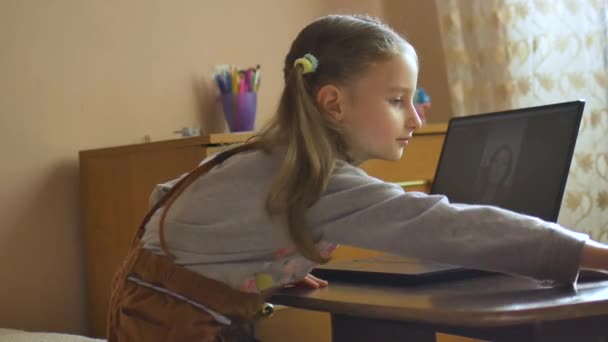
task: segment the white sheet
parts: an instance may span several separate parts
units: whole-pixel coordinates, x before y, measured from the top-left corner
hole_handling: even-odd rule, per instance
[[[3,342],[103,342],[106,340],[96,339],[75,335],[58,333],[42,332],[29,332],[18,330],[0,328],[0,341]]]

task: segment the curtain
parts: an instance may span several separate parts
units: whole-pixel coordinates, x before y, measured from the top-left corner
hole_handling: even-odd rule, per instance
[[[584,97],[586,106],[558,222],[569,228],[590,234],[594,238],[608,243],[608,0],[436,0],[443,46],[445,52],[452,109],[455,116],[459,116],[575,100]]]

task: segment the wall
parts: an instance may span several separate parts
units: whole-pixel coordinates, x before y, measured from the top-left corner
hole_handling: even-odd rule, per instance
[[[0,2],[0,150],[2,157],[0,203],[0,268],[3,274],[0,289],[0,327],[85,333],[86,326],[81,219],[79,202],[77,154],[79,150],[140,142],[145,134],[155,141],[174,137],[173,130],[196,124],[199,111],[194,93],[194,84],[210,72],[213,65],[220,63],[261,64],[263,68],[259,111],[263,122],[277,101],[282,81],[279,67],[293,37],[305,23],[328,10],[323,1],[289,2],[278,0],[266,0],[262,4],[246,1],[163,1],[141,0],[120,1],[40,0],[5,0]]]
[[[304,24],[320,15],[333,12],[366,13],[382,17],[387,10],[409,11],[412,5],[396,1],[309,0],[304,2],[273,0],[254,2],[233,0],[213,1],[108,0],[102,1],[57,0],[2,0],[0,5],[0,152],[2,156],[0,204],[0,269],[3,273],[0,288],[0,327],[86,333],[86,307],[78,176],[78,150],[141,142],[147,134],[153,141],[177,137],[172,131],[202,122],[204,132],[225,130],[221,115],[210,96],[201,96],[209,86],[208,77],[213,66],[220,63],[233,63],[245,66],[262,64],[262,74],[258,126],[271,115],[282,85],[281,69],[282,61],[291,41]],[[406,29],[421,55],[434,54],[438,44],[424,45],[437,38],[435,32],[418,29],[429,21],[411,13],[406,16],[388,16],[389,23],[401,30]],[[441,108],[440,87],[433,84],[434,64],[439,64],[439,55],[421,57],[423,65],[421,84],[427,86],[433,98],[434,111]]]
[[[387,22],[396,30],[405,35],[416,49],[418,54],[420,66],[418,85],[425,88],[431,97],[432,105],[428,115],[428,122],[447,122],[452,115],[449,90],[447,80],[447,73],[444,54],[441,40],[438,14],[435,1],[415,1],[385,0],[383,11]]]

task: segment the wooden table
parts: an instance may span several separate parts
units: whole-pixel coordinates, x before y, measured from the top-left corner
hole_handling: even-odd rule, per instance
[[[334,281],[327,288],[316,290],[296,288],[286,289],[273,296],[270,301],[276,304],[331,313],[333,342],[380,341],[435,341],[435,332],[439,332],[496,341],[608,341],[608,281],[583,282],[574,287],[551,287],[527,279],[498,275],[465,280],[444,282],[428,285],[398,287],[343,283]]]

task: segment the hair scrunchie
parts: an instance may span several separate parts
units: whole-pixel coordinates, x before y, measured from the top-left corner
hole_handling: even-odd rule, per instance
[[[311,54],[307,53],[301,58],[296,59],[294,62],[294,67],[297,67],[299,65],[303,66],[302,67],[302,74],[306,74],[315,72],[317,69],[319,64],[317,58]]]

